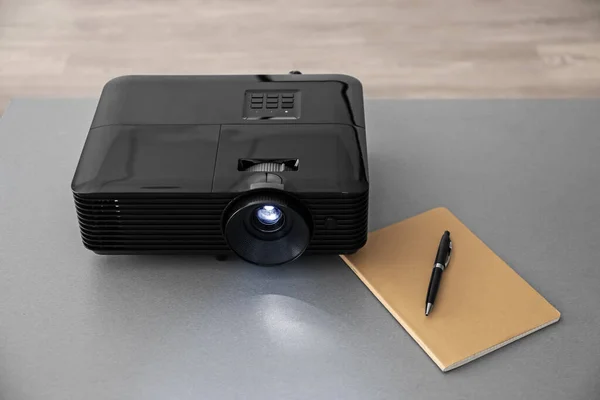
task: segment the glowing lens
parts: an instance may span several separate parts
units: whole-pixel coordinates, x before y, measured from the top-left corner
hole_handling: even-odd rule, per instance
[[[278,208],[274,206],[270,205],[264,205],[257,209],[256,214],[258,221],[265,225],[273,225],[279,222],[283,216],[282,211]]]

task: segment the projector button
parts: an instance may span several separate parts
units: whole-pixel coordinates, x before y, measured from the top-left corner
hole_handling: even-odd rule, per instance
[[[335,229],[337,226],[337,222],[334,218],[330,217],[327,217],[325,221],[325,228],[329,230]]]

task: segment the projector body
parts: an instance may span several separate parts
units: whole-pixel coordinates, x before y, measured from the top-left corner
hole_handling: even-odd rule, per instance
[[[357,79],[342,75],[292,75],[219,76],[126,76],[109,81],[104,88],[72,182],[72,187],[83,243],[89,249],[99,254],[208,254],[225,255],[233,250],[244,259],[257,264],[274,265],[292,260],[303,254],[341,254],[354,252],[366,243],[368,212],[368,171],[362,87]]]

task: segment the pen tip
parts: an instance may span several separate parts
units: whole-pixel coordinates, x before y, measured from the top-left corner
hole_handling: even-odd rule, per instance
[[[427,316],[429,315],[433,306],[433,304],[431,303],[427,303],[425,313],[426,317]]]

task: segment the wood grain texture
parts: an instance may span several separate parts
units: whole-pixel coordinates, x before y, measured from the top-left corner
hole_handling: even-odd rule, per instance
[[[591,97],[600,95],[600,2],[595,0],[308,0],[297,2],[286,0],[0,0],[0,110],[12,96],[98,96],[102,86],[110,77],[132,73],[183,74],[238,73],[284,73],[295,68],[306,73],[335,72],[351,74],[364,81],[366,95],[372,97]]]

